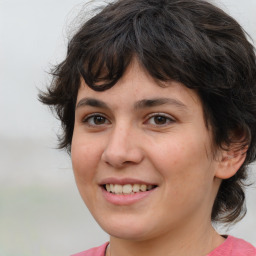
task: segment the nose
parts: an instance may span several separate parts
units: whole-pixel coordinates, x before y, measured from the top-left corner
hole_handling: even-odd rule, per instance
[[[116,126],[112,131],[111,135],[110,135],[105,148],[102,154],[102,160],[109,165],[115,168],[122,168],[128,165],[133,165],[138,164],[142,161],[144,156],[143,151],[140,145],[139,135],[130,127],[121,127]]]

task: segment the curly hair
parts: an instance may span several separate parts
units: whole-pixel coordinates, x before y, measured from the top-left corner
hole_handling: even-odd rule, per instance
[[[231,223],[240,219],[246,214],[244,184],[247,177],[248,165],[256,159],[256,66],[255,49],[248,40],[245,32],[235,20],[219,8],[204,0],[118,0],[106,5],[101,11],[84,23],[68,44],[67,57],[52,72],[53,78],[48,90],[39,94],[40,101],[50,106],[56,113],[62,124],[63,132],[59,138],[59,146],[66,149],[70,154],[74,124],[75,106],[81,79],[91,88],[96,91],[108,90],[121,78],[134,56],[153,78],[163,81],[175,80],[196,91],[201,99],[205,117],[206,128],[210,126],[213,134],[213,143],[216,148],[227,149],[231,146],[236,146],[236,150],[247,148],[246,158],[242,166],[233,177],[222,181],[212,209],[212,221]]]

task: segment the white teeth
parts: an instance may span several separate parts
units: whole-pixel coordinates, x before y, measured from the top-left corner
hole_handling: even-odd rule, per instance
[[[138,184],[134,184],[133,187],[133,192],[139,192],[140,190],[140,185]]]
[[[145,192],[147,190],[147,186],[145,185],[141,185],[140,188],[141,191]]]
[[[117,184],[115,185],[114,186],[114,193],[117,194],[122,194],[123,190],[122,186],[123,187],[124,186]]]
[[[140,192],[144,192],[153,189],[154,187],[153,185],[139,184],[127,184],[123,185],[117,184],[106,184],[105,187],[108,192],[116,194],[132,194]]]
[[[106,189],[109,193],[111,191],[110,186],[110,184],[106,184]]]
[[[123,194],[130,194],[132,191],[132,185],[128,184],[127,184],[123,186],[122,190]]]

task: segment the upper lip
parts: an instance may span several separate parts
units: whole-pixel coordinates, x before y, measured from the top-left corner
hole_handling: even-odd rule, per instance
[[[138,184],[153,185],[157,185],[154,183],[145,181],[137,179],[131,178],[122,178],[108,177],[110,178],[106,178],[100,181],[99,185],[112,184],[117,184],[121,185],[130,184]]]

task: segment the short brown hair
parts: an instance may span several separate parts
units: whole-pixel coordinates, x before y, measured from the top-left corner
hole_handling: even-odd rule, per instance
[[[104,91],[114,86],[124,73],[134,55],[153,78],[164,81],[174,80],[182,83],[189,88],[196,90],[202,101],[206,122],[212,127],[214,144],[218,147],[228,146],[242,140],[237,150],[248,147],[245,162],[234,176],[222,182],[213,207],[212,216],[213,221],[233,222],[243,216],[245,196],[243,188],[247,175],[247,165],[256,159],[256,69],[255,52],[251,43],[247,40],[245,32],[235,20],[220,9],[203,0],[119,0],[109,4],[98,13],[82,25],[80,29],[69,42],[66,59],[56,67],[52,73],[53,79],[48,91],[39,95],[39,99],[44,103],[52,107],[61,121],[63,133],[60,137],[60,148],[67,148],[69,153],[73,134],[75,105],[81,76],[89,87],[97,91]],[[234,133],[239,136],[229,136]]]

